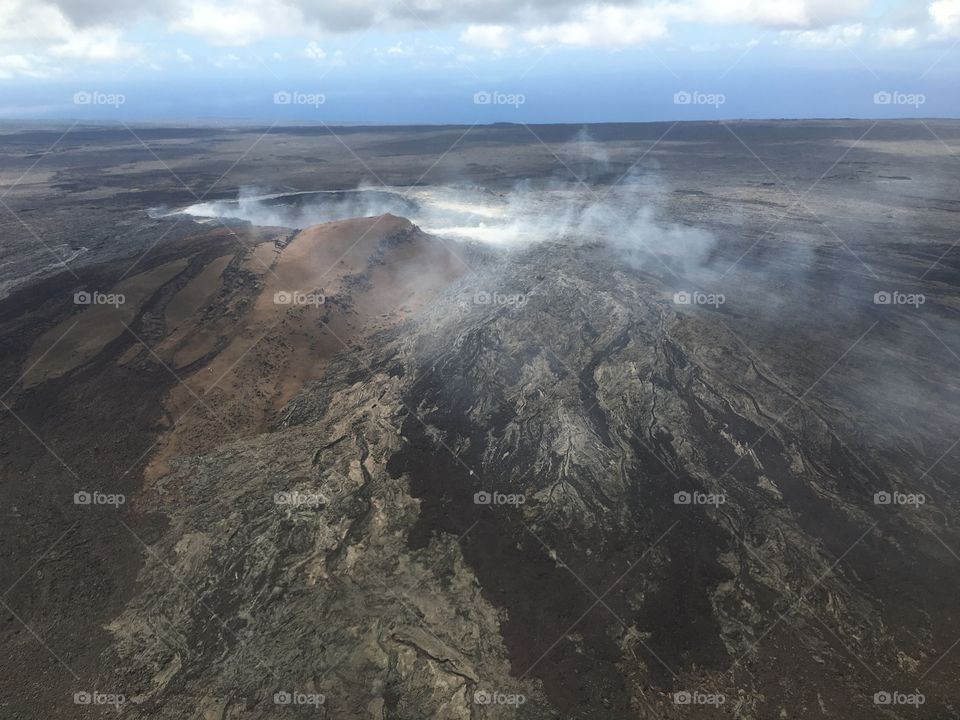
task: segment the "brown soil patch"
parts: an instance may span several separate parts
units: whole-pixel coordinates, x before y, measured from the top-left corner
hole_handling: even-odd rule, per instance
[[[254,296],[234,305],[226,302],[214,313],[196,313],[181,323],[156,351],[177,370],[189,367],[189,374],[169,393],[164,410],[173,423],[145,473],[149,482],[167,473],[169,460],[177,455],[202,452],[223,441],[265,430],[274,416],[299,389],[322,375],[330,358],[346,350],[359,337],[402,321],[409,313],[462,272],[462,266],[441,242],[424,234],[403,218],[388,215],[342,221],[311,227],[297,234],[269,269],[248,257],[241,265],[242,271],[254,273],[260,278]],[[305,304],[277,302],[278,294],[323,296],[323,302]],[[262,261],[276,253],[272,243],[258,246]],[[199,287],[190,292],[209,295],[215,289]],[[220,275],[209,273],[207,284]]]
[[[277,259],[278,249],[272,244],[259,244],[253,251],[245,261],[243,267],[247,270],[259,274],[266,273]]]
[[[184,269],[188,262],[184,259],[178,259],[126,279],[109,289],[99,292],[124,296],[124,302],[118,305],[100,304],[86,306],[80,313],[64,320],[39,337],[32,347],[25,365],[24,386],[28,388],[46,380],[63,375],[89,361],[124,331],[124,324],[129,325],[139,313],[144,303],[154,292]]]
[[[220,276],[234,255],[225,255],[216,259],[206,266],[202,272],[188,282],[186,286],[179,291],[165,308],[165,319],[168,330],[175,328],[199,309],[216,291]]]

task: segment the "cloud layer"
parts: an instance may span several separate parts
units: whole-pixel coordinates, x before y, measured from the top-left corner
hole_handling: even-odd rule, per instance
[[[136,3],[119,3],[114,0],[3,0],[0,4],[0,78],[15,76],[45,77],[67,62],[156,62],[155,51],[170,37],[169,57],[183,59],[182,40],[224,48],[245,47],[268,39],[299,38],[308,49],[300,55],[323,62],[325,39],[347,33],[368,32],[409,37],[432,32],[451,32],[467,52],[499,53],[531,46],[595,47],[613,49],[675,40],[693,28],[715,27],[718,34],[735,27],[772,32],[781,39],[806,48],[829,48],[869,41],[881,48],[895,49],[960,37],[960,0],[926,0],[920,12],[915,0],[896,0],[894,7],[882,0],[592,0],[140,0]],[[132,39],[146,29],[163,39],[152,44]],[[904,25],[905,16],[916,21]]]

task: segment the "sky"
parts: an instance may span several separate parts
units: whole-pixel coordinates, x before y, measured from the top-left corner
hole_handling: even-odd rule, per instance
[[[112,0],[0,0],[0,120],[175,121],[219,120],[289,123],[564,123],[755,118],[825,118],[960,117],[960,0],[624,0],[598,3],[591,0],[147,0],[127,4]]]

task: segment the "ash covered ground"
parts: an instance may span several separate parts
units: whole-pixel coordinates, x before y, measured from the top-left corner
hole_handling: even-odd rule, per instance
[[[5,127],[0,139],[2,170],[0,479],[4,500],[0,706],[4,718],[50,717],[271,718],[305,715],[333,718],[951,718],[960,713],[958,471],[958,122],[822,122],[359,128]],[[115,705],[75,703],[76,692],[112,695]]]

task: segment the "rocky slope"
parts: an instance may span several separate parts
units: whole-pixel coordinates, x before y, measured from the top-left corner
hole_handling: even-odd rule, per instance
[[[958,716],[960,538],[955,528],[958,478],[957,183],[957,122],[925,120],[629,124],[396,128],[146,128],[64,127],[0,132],[6,217],[0,261],[0,718],[95,718],[122,713],[128,717],[589,718],[954,718]],[[482,194],[508,207],[496,223],[440,226],[444,236],[556,238],[514,253],[442,241],[395,217],[362,217],[303,231],[174,213],[198,202],[228,206],[251,194],[368,188],[375,176],[415,203],[368,210],[407,213]],[[696,290],[727,296],[720,306],[673,304],[673,293]],[[123,293],[123,304],[76,305],[76,292]],[[923,305],[876,305],[874,296],[923,293]],[[325,302],[273,302],[292,290]],[[308,216],[298,205],[268,222]],[[77,505],[73,494],[92,491],[99,502]],[[638,222],[622,227],[604,208]]]
[[[458,247],[472,273],[451,283],[400,325],[382,328],[355,348],[346,342],[336,360],[286,404],[268,431],[176,460],[143,499],[143,510],[162,514],[169,524],[147,548],[135,595],[112,622],[98,687],[124,689],[132,717],[275,718],[305,712],[319,717],[436,718],[902,717],[916,707],[875,704],[875,693],[924,693],[924,717],[951,717],[957,698],[955,657],[939,658],[960,633],[960,622],[949,610],[960,575],[960,564],[949,554],[953,497],[933,481],[951,471],[918,478],[921,453],[905,452],[866,432],[848,397],[800,390],[743,347],[730,327],[738,318],[716,309],[677,306],[658,278],[626,267],[607,247],[560,244],[499,256]],[[925,494],[924,505],[877,505],[877,492]],[[839,342],[834,359],[856,339]]]

